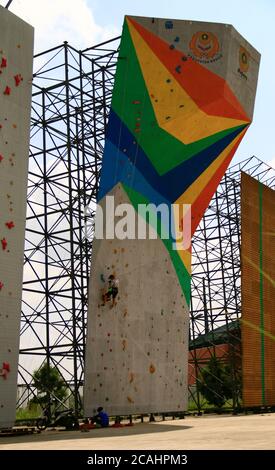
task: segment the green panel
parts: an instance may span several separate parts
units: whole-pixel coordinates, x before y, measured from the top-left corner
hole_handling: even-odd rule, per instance
[[[165,173],[204,149],[207,148],[236,129],[244,129],[244,125],[233,127],[197,141],[186,145],[168,133],[158,126],[155,115],[135,50],[127,24],[125,22],[121,41],[120,52],[116,74],[116,78],[113,92],[112,107],[133,135],[154,166],[157,172],[161,175]],[[135,133],[137,118],[140,118],[141,128],[141,132]],[[173,156],[173,158],[167,158],[167,155]],[[140,102],[140,104],[133,104],[136,102]]]
[[[162,239],[162,243],[163,242],[169,254],[174,266],[177,276],[185,298],[188,306],[190,302],[191,289],[190,280],[190,275],[180,257],[177,251],[173,249],[173,242],[169,239]],[[126,185],[122,184],[123,188],[127,194],[132,204],[136,211],[138,211],[138,204],[148,204],[151,202],[142,195]],[[162,225],[158,224],[157,232],[160,237],[161,231],[161,226]]]

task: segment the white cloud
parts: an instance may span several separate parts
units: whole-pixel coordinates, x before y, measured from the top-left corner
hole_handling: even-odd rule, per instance
[[[12,12],[35,27],[35,52],[40,52],[67,41],[73,46],[78,49],[86,48],[103,41],[110,39],[120,34],[113,26],[105,27],[96,24],[92,11],[88,6],[86,0],[14,0],[9,9]],[[6,0],[0,3],[5,6]]]

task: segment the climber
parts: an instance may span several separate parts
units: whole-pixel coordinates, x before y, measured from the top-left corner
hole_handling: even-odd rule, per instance
[[[103,295],[103,302],[102,306],[104,306],[106,302],[112,299],[112,303],[111,307],[112,307],[116,305],[116,300],[115,300],[118,294],[118,291],[119,281],[114,275],[110,275],[108,279],[108,289],[106,293],[104,294]]]
[[[104,411],[103,407],[98,407],[97,410],[97,414],[91,418],[90,417],[91,424],[96,424],[102,427],[108,427],[109,425],[109,418],[108,414]]]

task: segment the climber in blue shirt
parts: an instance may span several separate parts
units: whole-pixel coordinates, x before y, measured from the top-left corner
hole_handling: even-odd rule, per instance
[[[99,414],[95,415],[91,420],[93,424],[94,423],[99,425],[102,427],[108,427],[109,425],[109,418],[108,414],[104,411],[102,407],[100,407],[97,409],[97,413]]]

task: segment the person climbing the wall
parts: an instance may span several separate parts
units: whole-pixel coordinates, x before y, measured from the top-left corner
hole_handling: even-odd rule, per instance
[[[91,423],[94,424],[100,425],[102,427],[108,427],[109,425],[109,418],[108,414],[104,411],[103,407],[98,407],[97,410],[97,415],[91,418]]]
[[[102,306],[105,306],[105,303],[111,300],[112,298],[112,301],[111,308],[115,306],[116,304],[116,300],[115,300],[118,294],[118,292],[119,280],[112,274],[111,274],[108,279],[108,288],[107,292],[103,295],[103,302]]]

